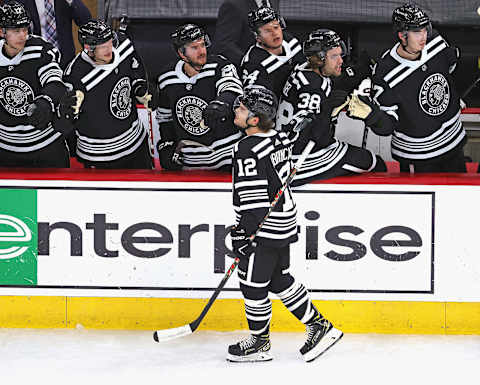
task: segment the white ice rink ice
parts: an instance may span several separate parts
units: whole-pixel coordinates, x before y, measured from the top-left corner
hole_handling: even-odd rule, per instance
[[[150,331],[108,331],[78,329],[74,330],[0,329],[0,384],[47,384],[51,385],[62,384],[106,385],[129,384],[141,385],[154,384],[242,384],[246,385],[267,384],[307,385],[312,384],[332,385],[343,384],[393,385],[479,384],[480,336],[346,334],[339,342],[323,355],[311,363],[305,363],[298,352],[306,337],[300,333],[271,333],[273,361],[257,363],[230,363],[225,360],[228,345],[248,335],[246,331],[232,332],[216,332],[198,331],[191,335],[163,343],[154,343]]]

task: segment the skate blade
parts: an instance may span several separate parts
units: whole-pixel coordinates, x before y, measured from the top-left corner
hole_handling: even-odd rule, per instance
[[[245,356],[237,356],[229,354],[227,356],[226,360],[230,362],[254,362],[271,361],[273,358],[270,352],[259,352]]]
[[[306,353],[303,357],[306,362],[311,362],[317,358],[330,348],[343,337],[343,332],[333,327],[322,337],[322,338],[318,344],[310,351]]]

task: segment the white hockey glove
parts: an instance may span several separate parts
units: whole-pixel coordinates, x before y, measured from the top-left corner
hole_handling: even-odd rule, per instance
[[[353,119],[366,120],[373,110],[369,102],[368,101],[367,97],[353,94],[347,110],[347,115]]]
[[[353,91],[350,102],[348,106],[347,112],[347,116],[353,119],[363,120],[367,126],[368,125],[372,124],[378,120],[379,107],[370,97],[372,85],[371,79],[367,78],[362,81],[357,89]]]
[[[144,105],[146,109],[149,109],[149,103],[152,99],[152,95],[148,92],[148,88],[147,83],[145,80],[139,80],[137,84],[134,87],[134,91],[133,91],[136,98],[139,103]]]
[[[136,98],[139,103],[144,105],[146,109],[149,109],[149,102],[151,101],[152,97],[152,95],[148,93],[143,94],[145,95],[139,96],[136,95]]]

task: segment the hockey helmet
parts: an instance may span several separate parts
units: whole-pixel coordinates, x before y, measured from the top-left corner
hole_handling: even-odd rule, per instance
[[[251,85],[244,88],[244,94],[237,97],[233,105],[234,111],[242,102],[249,111],[249,116],[255,116],[259,113],[264,114],[268,118],[275,122],[278,105],[278,101],[276,95],[270,90],[263,86],[257,85]]]
[[[15,1],[7,3],[0,7],[0,28],[14,28],[29,27],[31,23],[31,19],[30,16],[26,10],[23,5]]]
[[[340,47],[342,51],[342,56],[345,56],[347,53],[347,49],[345,44],[339,35],[335,32],[331,30],[325,29],[318,29],[311,32],[306,39],[303,44],[303,52],[306,57],[317,55],[320,60],[324,61],[326,57],[328,51],[333,48]]]
[[[205,45],[207,48],[210,47],[211,43],[209,36],[202,28],[194,24],[186,24],[179,27],[170,35],[171,39],[175,52],[180,49],[184,53],[184,46],[189,43],[196,41],[202,38],[204,39]]]
[[[427,28],[427,32],[430,34],[432,29],[430,19],[429,17],[422,9],[415,5],[410,3],[406,3],[401,6],[396,8],[393,12],[392,16],[392,20],[394,32],[405,32],[418,29]]]
[[[108,42],[111,38],[116,43],[116,37],[111,27],[104,22],[100,20],[91,20],[78,28],[78,39],[82,47],[87,44],[93,47]]]
[[[252,32],[256,33],[258,32],[258,28],[275,20],[279,22],[282,29],[286,29],[286,23],[283,17],[280,16],[273,8],[267,7],[260,7],[259,9],[253,10],[248,13],[248,25]]]

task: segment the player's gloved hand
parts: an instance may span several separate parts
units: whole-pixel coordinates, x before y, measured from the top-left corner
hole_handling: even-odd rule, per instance
[[[66,92],[61,98],[57,107],[57,115],[60,119],[64,118],[69,120],[78,118],[84,98],[84,92],[77,90],[72,90]]]
[[[331,138],[331,118],[328,114],[324,113],[319,113],[321,114],[310,115],[302,122],[304,135],[314,141],[318,147],[322,148],[330,144]]]
[[[367,126],[371,125],[378,121],[380,110],[377,104],[373,101],[367,96],[362,95],[354,93],[348,106],[347,116],[354,119],[363,120]]]
[[[148,92],[148,86],[146,80],[139,80],[135,86],[134,87],[133,92],[136,98],[139,103],[144,105],[147,110],[149,107],[149,103],[152,99],[152,95]]]
[[[328,97],[321,102],[320,109],[322,115],[334,117],[338,115],[343,108],[349,103],[349,96],[347,92],[343,90],[332,90]]]
[[[174,141],[158,141],[157,144],[157,151],[158,149],[160,163],[163,169],[167,170],[171,170],[173,171],[181,169],[183,164],[183,158],[181,153],[175,151],[176,147]]]
[[[203,111],[202,114],[204,125],[213,129],[217,128],[221,124],[232,118],[232,110],[229,104],[218,100],[212,100]]]
[[[250,237],[246,232],[245,228],[237,226],[233,226],[230,232],[231,237],[232,241],[233,251],[240,259],[247,258],[254,252],[255,248],[255,244],[251,242]]]
[[[36,98],[33,103],[28,106],[27,110],[27,114],[26,123],[33,126],[38,129],[42,130],[46,128],[51,121],[53,117],[54,111],[53,103],[50,97],[43,95],[43,96]]]
[[[300,131],[302,131],[305,126],[304,120],[309,117],[313,120],[314,113],[309,110],[299,110],[290,120],[287,124],[282,125],[282,131],[286,133],[291,141],[295,141],[297,138]]]

